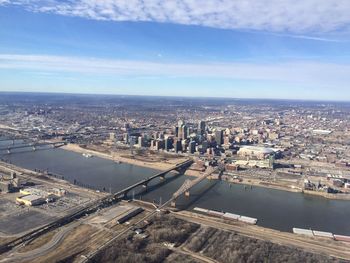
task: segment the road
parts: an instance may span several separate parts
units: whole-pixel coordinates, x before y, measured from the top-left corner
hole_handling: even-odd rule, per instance
[[[20,253],[22,252],[16,252],[16,250],[20,248],[19,247],[12,250],[7,254],[5,259],[0,260],[1,263],[12,263],[24,261],[29,261],[44,255],[48,253],[60,245],[60,244],[63,240],[69,233],[71,231],[76,227],[82,223],[78,221],[77,221],[65,227],[61,228],[59,232],[55,234],[51,240],[47,243],[39,248],[26,252]]]
[[[165,247],[170,250],[174,252],[174,253],[181,254],[188,256],[191,258],[197,259],[199,261],[207,263],[220,263],[217,261],[212,259],[194,252],[190,251],[183,246],[185,245],[183,245],[179,247],[171,247],[159,245],[158,247],[163,249]]]

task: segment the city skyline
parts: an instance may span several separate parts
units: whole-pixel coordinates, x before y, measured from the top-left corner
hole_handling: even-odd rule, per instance
[[[43,92],[167,96],[289,99],[350,101],[350,92],[348,86],[350,82],[349,13],[350,6],[345,0],[333,5],[330,1],[317,1],[319,8],[313,8],[316,2],[309,0],[300,2],[285,1],[282,5],[274,1],[257,1],[250,3],[223,1],[217,7],[212,0],[203,5],[198,5],[197,1],[174,1],[169,4],[163,4],[158,1],[128,1],[104,1],[97,4],[92,1],[61,2],[53,1],[0,1],[0,38],[0,76],[2,80],[0,91]]]

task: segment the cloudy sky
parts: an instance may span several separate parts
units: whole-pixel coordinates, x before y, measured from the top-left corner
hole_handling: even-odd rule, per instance
[[[0,0],[0,91],[24,91],[156,95],[232,97],[237,98],[270,98],[350,100],[350,0],[171,0],[167,1],[155,0],[65,0]]]

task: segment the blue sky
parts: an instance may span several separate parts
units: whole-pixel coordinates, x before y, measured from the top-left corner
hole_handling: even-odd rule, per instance
[[[26,91],[150,95],[193,96],[247,98],[265,98],[350,100],[350,2],[346,0],[256,0],[252,1],[234,0],[176,0],[170,1],[148,0],[106,0],[96,1],[88,0],[66,1],[0,0],[0,91]]]

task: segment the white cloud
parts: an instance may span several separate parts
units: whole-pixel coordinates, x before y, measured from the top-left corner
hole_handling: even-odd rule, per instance
[[[350,25],[350,0],[344,0],[77,0],[73,1],[69,0],[64,1],[60,0],[0,0],[0,4],[9,2],[13,4],[22,5],[27,9],[38,12],[46,12],[70,16],[75,16],[99,20],[128,21],[144,21],[165,22],[189,25],[197,25],[229,29],[237,29],[297,33],[318,33],[342,30],[348,30]]]
[[[167,77],[222,78],[235,80],[266,81],[280,82],[301,85],[307,87],[334,87],[347,89],[350,82],[350,64],[339,64],[303,61],[270,64],[268,63],[208,63],[204,64],[188,63],[165,63],[145,61],[119,60],[89,58],[39,55],[30,55],[0,54],[0,69],[20,70],[44,72],[53,72],[58,73],[62,72],[87,74],[91,76],[138,77]]]

